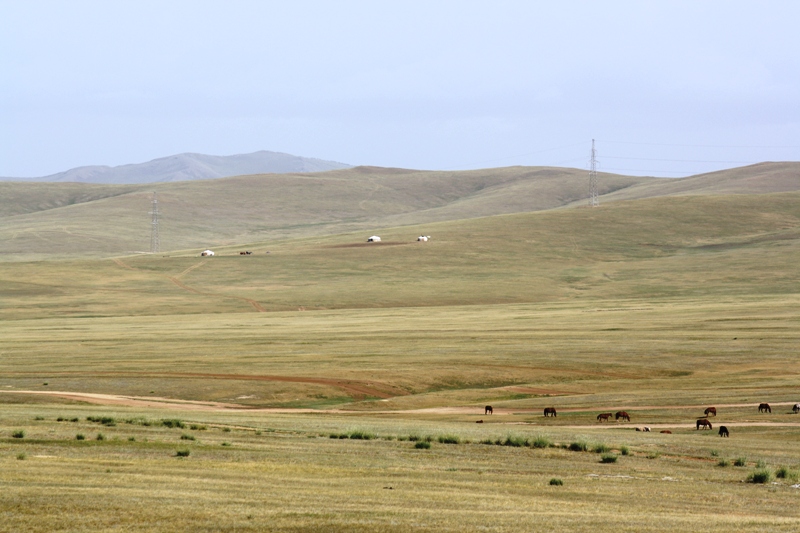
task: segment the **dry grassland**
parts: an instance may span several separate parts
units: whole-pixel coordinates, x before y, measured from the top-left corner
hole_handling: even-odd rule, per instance
[[[382,231],[390,246],[348,246],[361,240],[354,234],[246,246],[257,254],[241,258],[234,246],[207,260],[192,254],[0,264],[0,531],[797,531],[800,417],[790,410],[800,399],[800,299],[798,277],[800,210],[795,193],[752,197],[681,197],[609,204],[598,210],[575,209]],[[717,406],[712,432],[694,429],[706,406]],[[625,409],[632,422],[597,423],[596,414]],[[745,482],[761,469],[773,475],[767,483]],[[416,231],[435,236],[428,244],[410,242]],[[557,418],[543,418],[543,408],[557,407]],[[732,431],[729,439],[716,435],[720,423]],[[772,413],[757,413],[760,402],[772,403]]]

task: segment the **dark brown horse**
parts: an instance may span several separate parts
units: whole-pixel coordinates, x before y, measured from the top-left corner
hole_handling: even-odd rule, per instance
[[[717,414],[716,408],[714,407],[709,407],[705,409],[704,413],[706,417],[710,415],[712,415],[716,416]]]
[[[492,406],[488,405],[486,406],[485,407],[485,415],[488,414],[493,414],[493,410]]]
[[[729,432],[726,426],[720,426],[719,429],[719,436],[724,437],[729,437]]]
[[[760,414],[762,412],[767,412],[771,413],[771,408],[769,404],[767,403],[761,403],[758,409]]]
[[[555,417],[557,416],[556,409],[553,407],[548,407],[544,409],[544,416],[546,417],[550,416]]]
[[[661,431],[660,432],[660,433],[665,434],[671,434],[673,433],[669,430],[663,430]]]
[[[699,430],[702,426],[703,428],[704,429],[713,429],[712,425],[709,420],[705,419],[698,419],[696,423],[696,429]]]
[[[621,419],[626,420],[630,423],[630,418],[629,414],[625,411],[620,411],[615,413],[615,419],[617,420]]]
[[[602,413],[604,414],[599,414],[597,417],[597,421],[600,422],[605,422],[609,421],[609,420],[612,415],[612,413]]]

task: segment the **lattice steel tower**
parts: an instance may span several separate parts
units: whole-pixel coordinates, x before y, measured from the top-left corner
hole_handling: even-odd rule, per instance
[[[599,206],[596,164],[596,158],[595,141],[593,138],[592,143],[590,169],[589,184],[590,190],[589,207],[595,207]]]
[[[156,192],[153,192],[151,219],[151,253],[159,253],[159,218],[158,204]]]

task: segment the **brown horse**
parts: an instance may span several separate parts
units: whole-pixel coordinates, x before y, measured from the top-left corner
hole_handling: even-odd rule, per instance
[[[771,408],[769,404],[767,403],[761,403],[758,409],[760,414],[762,412],[767,412],[771,413]]]
[[[660,432],[660,433],[665,434],[671,434],[673,433],[669,430],[663,430],[661,431]]]
[[[717,414],[716,408],[714,407],[709,407],[705,409],[704,413],[706,417],[710,415],[712,415],[716,416]]]
[[[556,409],[553,407],[548,407],[544,409],[544,416],[546,417],[550,416],[555,417],[557,416]]]
[[[609,421],[609,420],[612,415],[612,413],[602,413],[604,414],[599,414],[597,417],[597,421],[600,422],[605,422]]]
[[[712,425],[709,420],[705,419],[698,419],[696,423],[696,429],[699,430],[702,426],[703,428],[704,429],[713,429]]]
[[[492,406],[488,405],[486,406],[485,407],[485,415],[488,414],[493,414],[493,410]]]
[[[476,423],[484,423],[482,419],[481,420],[477,420]]]
[[[621,419],[626,420],[630,423],[630,418],[629,414],[625,411],[620,411],[615,413],[615,419],[617,420]]]
[[[720,426],[719,429],[719,436],[724,437],[729,437],[729,432],[726,426]]]

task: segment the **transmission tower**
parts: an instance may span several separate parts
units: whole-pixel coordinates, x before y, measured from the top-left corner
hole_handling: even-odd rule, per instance
[[[158,226],[159,222],[158,216],[159,218],[158,204],[156,192],[153,192],[151,219],[151,253],[159,253],[159,230]]]
[[[593,138],[592,143],[590,169],[589,184],[590,190],[589,207],[595,207],[599,206],[596,164],[596,158],[595,141]]]

